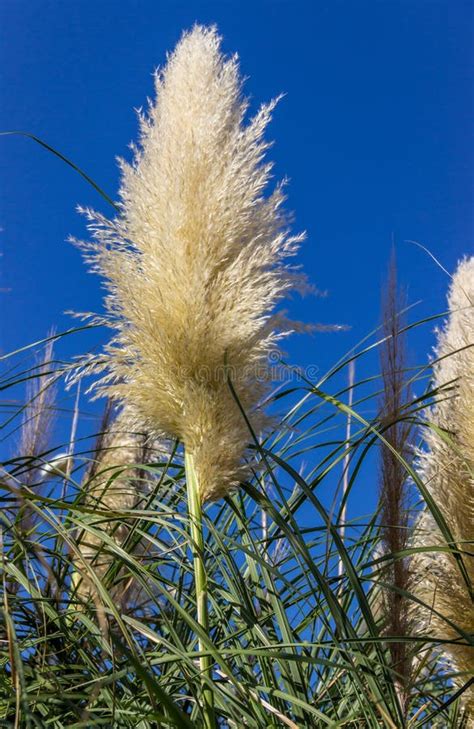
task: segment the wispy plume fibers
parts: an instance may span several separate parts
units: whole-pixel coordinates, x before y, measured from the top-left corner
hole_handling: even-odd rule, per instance
[[[108,289],[106,323],[116,331],[104,354],[90,363],[92,370],[103,372],[98,387],[110,397],[132,404],[149,430],[179,438],[192,457],[202,500],[218,498],[247,475],[243,455],[250,435],[226,380],[228,374],[255,428],[263,424],[256,407],[267,389],[268,357],[288,328],[275,315],[276,304],[302,281],[286,260],[296,252],[303,236],[290,236],[287,215],[281,210],[284,197],[281,184],[270,194],[266,193],[272,165],[264,160],[269,145],[263,137],[275,103],[271,101],[247,122],[248,101],[243,97],[237,57],[225,58],[216,29],[198,26],[183,36],[163,71],[156,74],[156,99],[146,115],[140,115],[141,138],[132,164],[122,163],[119,215],[112,221],[86,210],[94,236],[93,243],[82,244],[93,269],[104,278]]]
[[[445,551],[421,552],[413,557],[413,572],[417,580],[412,592],[429,607],[423,610],[417,605],[413,608],[421,632],[437,638],[457,642],[443,644],[442,649],[453,668],[464,675],[459,679],[460,684],[467,681],[474,667],[474,649],[454,626],[458,626],[467,635],[474,635],[474,611],[472,596],[455,558],[450,550],[459,550],[472,589],[474,581],[474,560],[472,556],[472,547],[474,539],[474,256],[461,262],[453,278],[448,298],[449,318],[444,328],[439,333],[434,366],[434,386],[438,390],[437,401],[428,418],[434,426],[426,428],[425,438],[428,449],[420,458],[420,475],[443,516],[453,537],[454,544],[446,544],[431,513],[426,508],[418,521],[415,537],[415,547],[439,547]],[[466,694],[473,726],[474,722],[474,692],[471,686]]]

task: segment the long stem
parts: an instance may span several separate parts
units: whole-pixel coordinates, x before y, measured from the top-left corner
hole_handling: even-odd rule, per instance
[[[195,586],[197,609],[197,621],[205,633],[209,635],[208,595],[207,580],[204,559],[204,544],[202,522],[202,504],[198,480],[192,455],[185,451],[185,467],[188,502],[188,510],[190,521],[190,532],[192,545]],[[206,680],[212,678],[212,657],[208,655],[201,655],[199,659],[201,674],[203,680],[202,691],[205,729],[214,729],[215,725],[214,714],[214,698],[212,689],[207,685]],[[199,636],[198,647],[200,653],[206,652],[207,647]]]
[[[340,522],[341,526],[339,534],[343,543],[345,538],[347,511],[347,504],[346,497],[349,485],[350,446],[351,428],[351,412],[347,412],[346,429],[346,451],[343,462],[343,480],[342,493],[343,507],[340,514]],[[348,407],[352,410],[353,398],[353,393],[355,374],[355,363],[352,359],[349,364],[348,385],[349,383]],[[344,573],[344,566],[342,558],[340,556],[338,566],[338,575],[341,579]],[[342,582],[341,584],[341,592],[342,590]]]

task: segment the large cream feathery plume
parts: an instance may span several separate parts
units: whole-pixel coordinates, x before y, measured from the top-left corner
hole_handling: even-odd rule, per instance
[[[193,460],[202,500],[216,499],[250,473],[242,461],[249,431],[226,380],[228,375],[245,410],[253,412],[252,421],[257,430],[262,418],[254,409],[267,389],[268,355],[283,334],[274,313],[276,304],[301,280],[285,259],[295,254],[302,236],[289,236],[287,217],[281,209],[284,195],[280,184],[271,195],[265,196],[272,165],[263,160],[269,144],[262,138],[276,102],[266,105],[246,124],[248,102],[243,96],[237,57],[224,58],[216,29],[197,26],[183,37],[162,72],[156,74],[156,101],[141,118],[141,139],[132,164],[121,162],[123,173],[118,217],[111,221],[91,211],[86,211],[95,237],[93,243],[81,244],[92,266],[105,280],[108,289],[106,323],[116,331],[104,354],[91,364],[92,370],[107,370],[97,386],[108,396],[131,403],[150,432],[162,432],[180,439]]]
[[[447,545],[430,511],[426,507],[416,525],[414,547],[440,547],[441,551],[420,552],[414,555],[412,571],[416,582],[412,592],[429,607],[423,609],[414,603],[414,616],[420,631],[436,638],[458,642],[442,644],[443,653],[455,670],[463,674],[460,678],[461,684],[466,682],[474,667],[474,649],[458,632],[454,626],[458,626],[466,635],[474,635],[474,607],[469,589],[451,550],[459,550],[471,588],[474,583],[474,560],[472,554],[474,539],[474,257],[461,261],[453,278],[448,298],[449,308],[449,319],[439,334],[434,365],[434,387],[440,391],[428,419],[436,428],[426,427],[425,439],[428,448],[420,457],[419,474],[444,518],[455,543]],[[471,714],[470,725],[474,726],[474,692],[472,686],[466,693],[466,703]]]
[[[89,362],[90,371],[103,373],[97,387],[109,397],[130,404],[148,431],[178,438],[184,444],[186,477],[194,559],[198,623],[208,632],[207,587],[203,556],[202,503],[225,494],[245,478],[253,464],[243,458],[250,433],[235,397],[235,393],[257,432],[265,421],[257,406],[269,386],[269,355],[289,329],[274,312],[279,301],[302,281],[286,260],[297,252],[302,236],[290,236],[288,219],[281,207],[285,197],[281,185],[267,195],[272,165],[264,160],[269,144],[263,139],[275,102],[266,104],[247,122],[248,101],[243,95],[237,57],[225,58],[217,29],[198,26],[183,36],[163,71],[156,74],[156,100],[141,118],[141,139],[132,164],[123,163],[118,216],[112,221],[87,210],[94,241],[83,246],[93,269],[105,279],[107,290],[105,323],[116,332],[102,354]],[[199,658],[204,682],[205,727],[213,727],[212,693],[205,688],[212,676],[210,653]],[[201,654],[209,650],[208,642],[199,640]]]

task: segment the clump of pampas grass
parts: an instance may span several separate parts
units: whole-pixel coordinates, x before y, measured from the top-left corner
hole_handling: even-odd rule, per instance
[[[140,118],[141,136],[132,164],[121,161],[122,178],[118,216],[111,221],[87,209],[93,241],[82,245],[93,270],[102,276],[108,289],[105,323],[116,332],[103,353],[88,362],[89,370],[102,373],[96,388],[105,395],[133,406],[144,426],[154,434],[164,433],[180,440],[192,459],[201,501],[217,499],[247,476],[251,466],[243,460],[249,436],[247,426],[228,384],[228,378],[256,430],[263,426],[264,417],[257,407],[269,384],[268,356],[291,327],[274,313],[278,302],[301,283],[301,276],[286,262],[297,250],[303,235],[291,236],[287,216],[282,209],[284,199],[283,184],[267,194],[272,165],[264,159],[269,144],[263,136],[276,102],[263,105],[254,117],[247,121],[248,101],[243,95],[237,56],[226,58],[220,49],[221,40],[215,28],[197,26],[183,36],[164,69],[155,75],[156,100]]]
[[[466,634],[474,635],[474,613],[472,596],[462,575],[452,550],[459,550],[471,587],[474,582],[474,560],[472,554],[474,535],[474,257],[461,261],[453,277],[448,299],[449,307],[449,319],[439,334],[434,365],[434,385],[438,392],[436,402],[428,418],[435,427],[427,426],[425,434],[427,449],[420,457],[419,474],[441,512],[453,537],[454,544],[447,544],[429,510],[425,509],[417,522],[414,543],[415,547],[439,547],[441,551],[420,552],[413,556],[413,571],[417,579],[412,592],[428,606],[422,610],[418,604],[414,604],[414,614],[421,632],[436,638],[456,642],[443,644],[441,650],[452,667],[461,674],[459,682],[464,684],[472,673],[474,662],[474,648],[456,631],[456,625]],[[474,692],[471,686],[465,694],[471,717],[470,722],[474,724]]]
[[[243,407],[256,431],[263,429],[266,416],[257,408],[270,383],[269,356],[291,327],[275,309],[285,294],[302,285],[302,277],[287,262],[296,253],[303,236],[290,235],[288,216],[282,211],[283,185],[267,193],[272,165],[264,159],[269,145],[263,137],[276,101],[262,106],[253,118],[247,119],[249,104],[243,93],[237,57],[224,57],[217,29],[198,26],[185,33],[163,71],[155,74],[156,98],[146,115],[140,114],[141,136],[132,164],[123,163],[118,215],[113,221],[87,209],[93,241],[82,245],[93,270],[103,277],[108,291],[104,321],[115,333],[103,352],[84,366],[100,376],[96,385],[98,392],[133,409],[146,430],[158,438],[162,433],[183,442],[191,545],[193,555],[198,623],[207,635],[209,628],[202,514],[202,503],[225,495],[251,472],[251,459],[244,460],[249,434]],[[204,727],[215,727],[212,690],[212,659],[206,641],[199,637],[200,669],[203,680]]]

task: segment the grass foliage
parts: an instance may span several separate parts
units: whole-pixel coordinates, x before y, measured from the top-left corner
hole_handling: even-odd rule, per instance
[[[165,457],[134,464],[133,477],[143,482],[143,501],[137,508],[119,512],[89,500],[99,477],[107,490],[132,467],[130,463],[101,472],[101,443],[77,442],[71,470],[44,468],[58,452],[51,447],[19,454],[2,463],[2,557],[0,718],[4,727],[204,727],[202,691],[210,692],[218,727],[468,727],[458,689],[433,638],[386,635],[381,595],[391,588],[387,566],[408,554],[380,554],[381,526],[377,513],[347,520],[342,540],[340,515],[346,505],[327,497],[338,489],[344,459],[349,453],[350,475],[346,498],[349,503],[373,492],[373,457],[385,441],[382,418],[366,419],[379,395],[376,381],[355,383],[352,437],[345,439],[346,391],[331,391],[349,361],[348,357],[317,383],[301,380],[274,395],[275,405],[285,415],[263,443],[248,435],[261,467],[240,490],[204,510],[204,558],[208,582],[209,632],[197,624],[192,554],[196,549],[188,517],[184,466],[180,444],[170,444]],[[52,360],[19,373],[14,364],[16,353],[3,360],[2,389],[5,395],[24,381],[35,383],[32,398],[15,413],[5,410],[4,432],[12,430],[19,417],[39,417],[33,405],[38,399],[54,408],[44,392],[64,375],[64,366]],[[391,663],[392,642],[407,641],[412,652],[413,670],[405,712],[397,689],[399,678]],[[429,391],[412,402],[402,417],[416,429],[426,403],[438,394]],[[99,547],[93,559],[83,557],[87,537]],[[406,381],[426,382],[426,371],[405,373]],[[103,553],[109,557],[107,571],[93,570]],[[403,464],[422,494],[424,490],[409,462]],[[351,359],[367,356],[374,345],[365,343]],[[79,588],[83,578],[91,582],[88,594]],[[126,538],[114,537],[119,528],[125,529]],[[459,630],[460,640],[470,640]]]
[[[316,382],[298,373],[272,396],[271,410],[280,414],[266,440],[258,441],[247,421],[249,446],[259,466],[241,488],[203,510],[203,543],[190,522],[182,444],[169,442],[160,452],[144,448],[135,463],[126,462],[104,466],[109,420],[89,429],[88,438],[74,438],[79,409],[71,417],[71,442],[56,447],[47,433],[57,406],[52,393],[70,372],[70,366],[56,359],[51,345],[88,328],[80,327],[25,347],[1,358],[2,436],[11,453],[1,462],[0,479],[2,555],[0,589],[0,726],[16,728],[106,727],[143,729],[209,726],[209,706],[216,727],[283,728],[469,727],[462,695],[472,678],[455,675],[443,657],[443,639],[420,634],[394,635],[387,631],[387,593],[394,590],[417,613],[417,598],[392,582],[396,564],[422,548],[406,546],[401,553],[386,553],[386,528],[375,505],[377,461],[381,449],[387,449],[432,515],[447,544],[455,557],[460,581],[469,580],[464,561],[468,550],[457,550],[444,517],[407,455],[397,451],[390,436],[394,426],[379,409],[383,383],[378,374],[354,383],[350,401],[344,375],[351,361],[357,361],[357,371],[369,371],[364,363],[382,345],[385,336],[376,331]],[[424,435],[423,411],[430,402],[446,394],[430,389],[429,370],[426,366],[403,371],[402,387],[424,393],[407,400],[396,416],[418,444]],[[192,559],[204,562],[208,601],[207,630],[197,620],[196,582]],[[114,508],[112,499],[100,496],[124,481],[135,483],[141,501],[133,508]],[[393,664],[393,643],[405,644],[410,664],[409,686]],[[472,643],[472,637],[455,625],[458,642]],[[26,388],[26,398],[16,406],[19,388]],[[353,425],[348,438],[345,425],[349,414]],[[344,464],[349,469],[341,499]],[[238,403],[237,391],[229,380],[229,390]],[[406,528],[416,519],[411,513]]]

